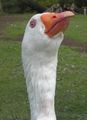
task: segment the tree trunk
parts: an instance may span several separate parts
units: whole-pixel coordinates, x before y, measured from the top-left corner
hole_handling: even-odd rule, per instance
[[[2,9],[2,5],[1,0],[0,1],[0,14],[3,10]]]

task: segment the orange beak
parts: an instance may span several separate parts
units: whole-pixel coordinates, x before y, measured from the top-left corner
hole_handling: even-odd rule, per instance
[[[55,12],[50,13],[52,12],[47,12],[47,13],[42,15],[41,18],[42,21],[45,26],[45,33],[50,37],[51,37],[57,34],[58,33],[63,31],[68,27],[70,19],[69,18],[75,15],[73,14],[75,13],[68,11],[60,13],[53,13]]]

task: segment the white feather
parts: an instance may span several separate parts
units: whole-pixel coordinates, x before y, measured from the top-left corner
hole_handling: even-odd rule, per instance
[[[54,104],[55,91],[56,81],[56,76],[57,60],[58,49],[63,39],[63,33],[60,33],[52,38],[49,38],[44,32],[45,27],[44,26],[40,18],[40,16],[43,14],[38,14],[34,16],[33,16],[30,21],[33,19],[37,19],[37,23],[35,27],[34,28],[30,28],[29,24],[31,23],[29,21],[28,24],[27,24],[24,37],[22,44],[22,56],[23,64],[26,80],[27,90],[30,103],[31,115],[31,120],[56,120]]]

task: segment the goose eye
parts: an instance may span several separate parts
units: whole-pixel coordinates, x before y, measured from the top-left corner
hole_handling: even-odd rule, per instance
[[[30,27],[33,28],[36,26],[36,20],[34,18],[31,22],[30,20]]]

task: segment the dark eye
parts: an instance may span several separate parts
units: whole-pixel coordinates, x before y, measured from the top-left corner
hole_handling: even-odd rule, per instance
[[[30,21],[30,27],[33,28],[36,26],[36,20],[34,19]]]

